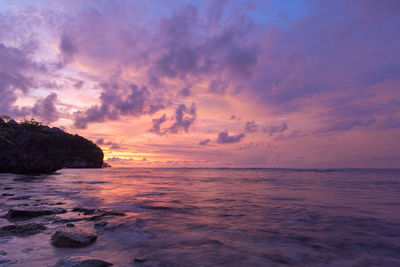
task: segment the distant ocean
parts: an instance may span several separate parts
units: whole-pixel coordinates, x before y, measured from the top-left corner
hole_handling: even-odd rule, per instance
[[[18,205],[32,206],[45,199],[48,203],[63,202],[61,206],[69,210],[75,207],[111,209],[125,212],[128,216],[104,218],[106,224],[96,230],[98,238],[94,244],[83,248],[53,248],[49,241],[52,233],[59,225],[56,219],[82,215],[69,213],[36,220],[46,220],[48,230],[42,233],[26,237],[0,237],[0,249],[8,251],[7,255],[15,261],[14,266],[53,266],[60,258],[70,255],[83,255],[101,258],[114,263],[114,266],[223,266],[400,266],[400,170],[302,170],[280,169],[158,169],[109,168],[105,169],[63,169],[52,175],[35,176],[0,174],[1,193],[8,192],[18,196],[30,196],[29,199],[13,200],[3,196],[1,200],[1,213],[5,214],[9,208]],[[83,221],[75,223],[77,227],[93,227],[93,222]],[[0,222],[3,226],[11,223],[3,218]]]

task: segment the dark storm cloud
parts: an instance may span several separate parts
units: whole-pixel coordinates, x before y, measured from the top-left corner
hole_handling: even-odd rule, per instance
[[[245,135],[242,133],[235,135],[229,135],[228,131],[223,131],[225,132],[220,132],[217,139],[217,142],[223,144],[232,143],[236,143],[240,142]]]

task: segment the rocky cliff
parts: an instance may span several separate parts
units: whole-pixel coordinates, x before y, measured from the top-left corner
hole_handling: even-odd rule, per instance
[[[69,134],[56,127],[50,128],[32,120],[19,123],[13,120],[4,120],[0,117],[0,172],[23,173],[50,173],[62,168],[101,168],[103,164],[103,152],[96,144],[78,135]]]

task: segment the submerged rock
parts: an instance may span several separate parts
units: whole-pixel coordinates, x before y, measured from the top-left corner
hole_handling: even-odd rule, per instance
[[[85,215],[89,215],[95,213],[96,211],[96,209],[89,209],[77,207],[76,207],[72,209],[72,212],[81,212]]]
[[[41,232],[47,229],[43,224],[31,223],[26,223],[28,224],[16,225],[10,225],[4,226],[0,228],[0,236],[14,235],[17,236],[24,236],[33,235]]]
[[[83,247],[88,245],[94,242],[97,238],[97,236],[91,231],[82,229],[72,228],[63,228],[65,229],[59,230],[52,236],[51,241],[52,245],[53,245],[57,247]]]
[[[54,266],[55,267],[104,267],[111,266],[114,264],[99,259],[83,256],[71,256],[63,259],[57,262]]]
[[[11,263],[11,259],[10,258],[6,256],[0,255],[0,263],[2,267],[3,265],[4,264]]]
[[[16,219],[31,218],[45,215],[60,214],[68,212],[65,209],[61,208],[56,208],[54,209],[10,209],[6,215],[6,218],[11,219]]]
[[[101,168],[103,164],[103,152],[96,144],[78,135],[69,134],[57,128],[50,128],[40,123],[33,120],[22,122],[19,124],[13,120],[6,122],[0,117],[0,172],[23,173],[51,173],[64,167],[71,168]]]

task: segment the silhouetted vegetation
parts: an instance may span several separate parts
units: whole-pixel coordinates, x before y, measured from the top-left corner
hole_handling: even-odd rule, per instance
[[[96,144],[78,135],[69,134],[58,128],[50,128],[33,119],[25,119],[19,123],[7,116],[0,116],[0,172],[29,173],[46,173],[53,172],[64,167],[75,168],[98,168],[102,167],[103,161],[103,152]]]

